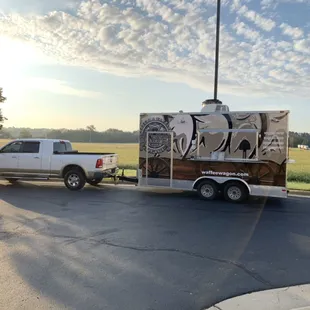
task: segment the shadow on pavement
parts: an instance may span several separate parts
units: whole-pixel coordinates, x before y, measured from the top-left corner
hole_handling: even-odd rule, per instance
[[[272,198],[267,201],[254,199],[246,204],[239,205],[229,204],[220,200],[208,203],[202,201],[193,193],[179,193],[140,191],[134,189],[107,186],[87,187],[82,192],[70,192],[63,185],[43,183],[39,185],[22,183],[8,186],[0,184],[1,213],[0,224],[0,247],[4,248],[17,275],[43,296],[54,301],[58,307],[70,307],[76,309],[200,309],[227,298],[252,291],[310,282],[310,212],[307,201],[300,199],[277,200]],[[8,304],[12,298],[25,298],[16,284],[16,289],[6,296]],[[30,294],[26,306],[33,306]]]

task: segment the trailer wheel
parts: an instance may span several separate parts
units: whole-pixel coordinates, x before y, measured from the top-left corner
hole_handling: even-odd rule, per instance
[[[82,171],[78,169],[72,169],[65,174],[64,179],[64,183],[66,187],[70,190],[75,191],[82,189],[85,185],[86,181],[85,177]]]
[[[224,193],[224,196],[227,201],[238,203],[245,201],[248,197],[248,190],[244,184],[240,182],[230,182],[225,185],[223,193]]]
[[[93,186],[96,186],[102,182],[103,178],[95,178],[93,179],[87,180],[87,183]]]
[[[200,197],[201,198],[205,200],[213,200],[218,196],[219,188],[215,181],[209,180],[205,180],[201,182],[200,183],[198,186],[197,191]]]

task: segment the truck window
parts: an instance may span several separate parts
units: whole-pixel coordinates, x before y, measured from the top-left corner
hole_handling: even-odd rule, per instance
[[[22,143],[21,141],[18,141],[14,142],[8,145],[3,148],[2,147],[1,153],[19,153],[21,149]]]
[[[23,142],[23,144],[21,152],[24,153],[39,153],[40,146],[40,142],[34,141],[26,141],[28,142]]]
[[[56,153],[61,153],[65,152],[72,151],[72,147],[70,143],[66,142],[54,142],[53,147],[53,152]]]

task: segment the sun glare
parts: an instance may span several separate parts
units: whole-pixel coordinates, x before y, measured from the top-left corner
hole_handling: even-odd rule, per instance
[[[0,65],[1,69],[0,78],[0,83],[1,87],[5,88],[9,88],[16,87],[17,83],[19,83],[23,76],[23,74],[27,68],[35,64],[42,62],[43,57],[41,53],[28,43],[17,40],[14,40],[6,37],[0,36]]]

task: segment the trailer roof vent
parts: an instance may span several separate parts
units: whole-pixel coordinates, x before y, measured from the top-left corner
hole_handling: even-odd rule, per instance
[[[227,105],[222,105],[222,103],[220,100],[208,99],[202,103],[202,108],[201,112],[229,112],[229,109]]]

